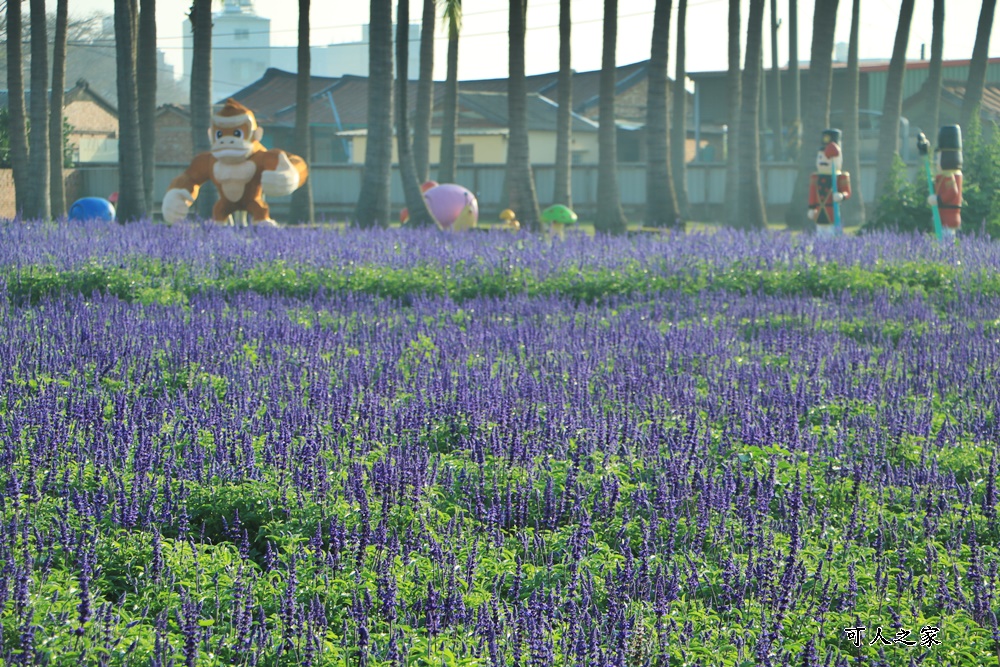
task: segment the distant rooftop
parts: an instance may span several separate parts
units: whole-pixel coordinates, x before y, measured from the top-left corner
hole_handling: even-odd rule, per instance
[[[859,61],[859,72],[864,73],[880,72],[889,70],[890,60],[886,59],[868,59]],[[695,79],[728,76],[728,70],[717,70],[719,71],[686,72],[689,78]],[[928,69],[930,65],[929,60],[907,60],[904,67],[908,70],[915,70]],[[971,62],[968,58],[961,60],[942,60],[942,68],[953,68],[968,67]],[[836,70],[846,69],[847,63],[843,61],[835,60],[831,63],[832,68]],[[809,71],[809,61],[802,61],[799,66],[800,70]],[[1000,57],[993,57],[988,59],[987,64],[1000,64]],[[788,65],[778,68],[782,71],[788,71]],[[771,68],[766,68],[769,72]]]

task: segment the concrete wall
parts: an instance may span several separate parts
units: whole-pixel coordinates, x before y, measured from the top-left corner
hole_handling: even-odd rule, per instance
[[[12,169],[0,169],[0,219],[10,219],[16,217],[15,192]],[[75,170],[64,170],[66,201],[68,208],[75,200],[87,195],[82,194],[87,186],[85,172]],[[116,189],[115,188],[97,196],[105,197]]]
[[[363,165],[314,165],[311,169],[315,207],[318,218],[342,219],[353,211],[361,185]],[[692,205],[694,220],[712,220],[721,215],[723,203],[734,194],[725,182],[726,168],[724,163],[690,164],[686,170],[689,199]],[[458,167],[456,181],[475,193],[479,201],[481,221],[493,221],[506,205],[505,164],[462,166]],[[808,203],[791,201],[796,171],[794,166],[782,164],[764,164],[761,170],[761,181],[769,217],[778,221],[788,205],[801,206],[804,215]],[[646,196],[646,170],[644,164],[620,164],[618,172],[622,204],[631,220],[642,218]],[[597,204],[597,165],[576,165],[572,173],[573,207],[583,219],[592,218]],[[118,189],[117,165],[78,168],[82,180],[78,196],[103,196]],[[554,164],[535,164],[533,168],[539,202],[543,207],[553,203],[554,181]],[[168,164],[158,164],[154,179],[156,204],[154,211],[158,214],[160,200],[169,182],[187,167],[187,162]],[[865,201],[870,204],[874,198],[875,164],[863,163],[861,179],[851,177],[853,189],[862,191]],[[394,217],[405,204],[398,171],[394,166],[390,193]],[[291,196],[268,199],[277,220],[288,213]],[[909,178],[915,177],[919,166],[910,165]],[[849,216],[852,204],[849,200],[844,206],[845,216]],[[0,181],[0,192],[13,191]]]

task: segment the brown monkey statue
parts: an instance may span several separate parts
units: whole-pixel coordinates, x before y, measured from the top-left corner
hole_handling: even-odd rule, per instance
[[[236,211],[246,211],[254,223],[277,224],[270,218],[268,205],[263,201],[262,195],[276,197],[290,194],[304,183],[308,175],[308,168],[303,158],[281,150],[268,150],[260,142],[263,132],[251,110],[233,99],[228,99],[222,109],[214,115],[209,133],[211,150],[195,156],[186,170],[171,182],[162,202],[162,213],[165,221],[172,224],[184,218],[205,182],[211,180],[219,191],[219,199],[213,207],[213,218],[219,222],[225,221]]]

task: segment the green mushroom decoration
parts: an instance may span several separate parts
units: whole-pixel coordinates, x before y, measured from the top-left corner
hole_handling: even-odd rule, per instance
[[[542,221],[548,227],[562,240],[564,239],[564,231],[566,226],[576,224],[578,220],[577,214],[566,206],[557,204],[546,208],[542,213]]]

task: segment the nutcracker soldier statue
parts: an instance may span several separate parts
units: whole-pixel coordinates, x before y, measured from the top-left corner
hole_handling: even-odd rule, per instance
[[[938,210],[941,226],[941,238],[945,240],[953,240],[961,224],[962,184],[962,151],[961,130],[959,125],[941,126],[938,137],[938,145],[934,153],[934,167],[933,191],[927,198],[927,204]]]
[[[822,132],[822,144],[816,156],[817,171],[810,176],[808,218],[816,223],[817,235],[828,236],[838,235],[842,233],[839,204],[851,196],[851,191],[849,174],[841,171],[843,160],[840,145],[841,133],[840,129],[827,129]]]

